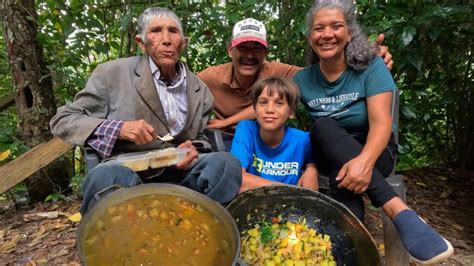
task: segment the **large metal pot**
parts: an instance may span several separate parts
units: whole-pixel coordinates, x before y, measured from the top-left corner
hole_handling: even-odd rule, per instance
[[[85,261],[85,255],[83,251],[83,243],[85,243],[85,233],[89,226],[93,226],[100,217],[106,212],[108,208],[121,202],[132,198],[150,195],[161,194],[179,196],[199,205],[206,209],[217,217],[225,227],[228,233],[231,242],[230,247],[233,251],[234,257],[233,265],[237,264],[240,253],[240,239],[238,230],[235,222],[227,210],[218,203],[200,193],[178,185],[151,183],[149,184],[144,184],[129,188],[122,188],[108,194],[83,217],[79,226],[77,237],[77,244],[81,259],[86,266],[88,261]]]
[[[271,218],[282,214],[283,221],[298,221],[304,217],[308,225],[320,232],[330,235],[333,246],[332,252],[338,265],[382,265],[381,258],[374,240],[360,221],[343,205],[323,194],[299,187],[291,186],[270,186],[261,188],[254,189],[240,195],[227,206],[227,209],[236,221],[240,232],[254,227],[256,223],[264,220],[269,222]]]

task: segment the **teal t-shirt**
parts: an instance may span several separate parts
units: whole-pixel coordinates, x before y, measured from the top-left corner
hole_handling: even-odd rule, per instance
[[[360,71],[356,71],[349,67],[345,70],[337,80],[333,82],[329,82],[321,72],[319,64],[312,65],[300,71],[295,75],[294,80],[299,87],[301,98],[301,103],[305,106],[309,113],[314,119],[322,117],[331,117],[335,119],[352,135],[366,135],[369,129],[366,99],[374,95],[389,91],[395,90],[396,86],[393,79],[382,58],[376,57],[369,65],[367,69]]]

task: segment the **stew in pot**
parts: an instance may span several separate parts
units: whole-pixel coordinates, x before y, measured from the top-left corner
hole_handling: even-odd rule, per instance
[[[225,228],[219,219],[199,205],[177,196],[171,195],[160,195],[156,194],[138,197],[126,200],[116,205],[109,207],[103,216],[98,219],[94,224],[88,225],[85,231],[84,252],[87,265],[230,265],[234,259],[230,245],[230,240]]]

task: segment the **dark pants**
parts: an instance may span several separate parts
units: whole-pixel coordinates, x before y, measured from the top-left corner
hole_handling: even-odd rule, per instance
[[[345,163],[359,155],[361,152],[367,136],[355,137],[350,134],[332,118],[320,118],[315,121],[310,134],[314,156],[320,173],[329,177],[330,194],[333,198],[342,203],[347,207],[362,221],[365,213],[362,194],[356,194],[352,191],[345,189],[339,189],[337,186],[338,182],[335,179],[339,171]],[[375,207],[379,207],[397,195],[385,179],[390,174],[394,167],[397,148],[392,135],[389,143],[378,159],[373,170],[371,181],[366,191],[366,193]]]

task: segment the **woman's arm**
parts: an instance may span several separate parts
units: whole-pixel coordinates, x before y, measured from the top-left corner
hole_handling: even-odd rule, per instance
[[[367,98],[367,103],[369,126],[369,130],[366,143],[359,155],[346,163],[340,170],[336,179],[337,181],[341,181],[338,186],[340,188],[345,188],[356,193],[364,193],[370,182],[374,165],[378,158],[385,148],[389,140],[392,126],[392,118],[390,112],[392,92],[385,92]]]

